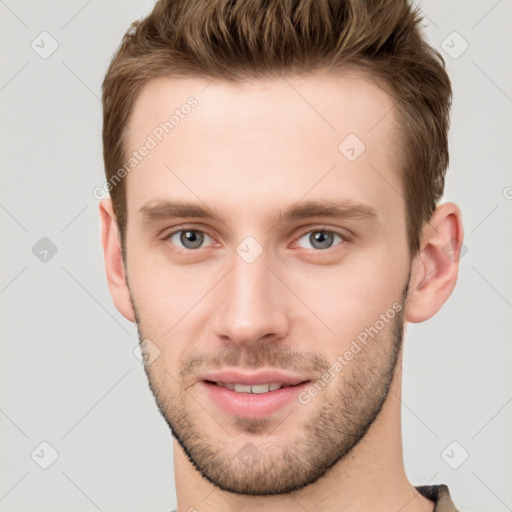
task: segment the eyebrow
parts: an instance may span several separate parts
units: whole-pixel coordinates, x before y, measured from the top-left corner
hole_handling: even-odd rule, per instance
[[[317,217],[342,219],[351,218],[367,220],[374,220],[378,218],[377,212],[372,206],[352,200],[343,200],[335,201],[329,200],[327,201],[309,201],[298,204],[293,204],[283,210],[282,208],[277,210],[277,218],[281,221],[291,221]],[[222,217],[209,208],[188,202],[163,200],[158,202],[144,204],[139,210],[142,217],[142,223],[147,224],[154,222],[176,218],[199,218],[213,220]]]

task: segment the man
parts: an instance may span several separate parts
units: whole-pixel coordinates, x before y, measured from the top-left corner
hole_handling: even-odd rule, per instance
[[[112,62],[103,85],[104,117],[104,155],[109,197],[99,203],[108,284],[117,310],[137,325],[149,383],[160,411],[173,433],[178,512],[251,511],[455,511],[447,485],[415,486],[408,481],[403,465],[400,414],[404,323],[428,320],[440,309],[455,287],[463,231],[460,211],[454,203],[440,204],[448,160],[447,136],[452,88],[441,57],[423,41],[418,26],[420,15],[405,1],[329,0],[161,0],[147,18],[132,24]]]

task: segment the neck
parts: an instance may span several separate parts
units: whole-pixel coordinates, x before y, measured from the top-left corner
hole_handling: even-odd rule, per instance
[[[403,512],[432,512],[435,504],[417,492],[407,479],[403,464],[401,428],[401,386],[402,362],[400,357],[387,399],[379,415],[364,437],[347,456],[341,460],[316,482],[302,489],[285,495],[265,496],[246,496],[233,494],[219,489],[202,477],[189,460],[178,443],[174,440],[174,467],[178,507],[176,512],[233,512],[241,510],[245,512],[302,512],[306,510],[321,510],[325,512],[352,512],[366,510],[381,512],[396,510]]]

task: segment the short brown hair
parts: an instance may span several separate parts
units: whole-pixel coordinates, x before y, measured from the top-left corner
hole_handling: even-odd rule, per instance
[[[399,153],[407,213],[406,225],[411,256],[419,251],[423,224],[428,221],[443,193],[445,173],[449,163],[448,144],[449,113],[452,95],[451,85],[442,56],[425,42],[420,31],[421,12],[404,0],[160,0],[147,17],[132,23],[111,63],[103,83],[103,149],[106,179],[110,181],[125,160],[125,141],[126,131],[138,92],[149,80],[161,77],[217,77],[234,82],[262,78],[286,73],[305,74],[320,70],[352,69],[368,76],[394,98],[400,127]],[[127,217],[125,182],[123,178],[110,191],[124,252]]]

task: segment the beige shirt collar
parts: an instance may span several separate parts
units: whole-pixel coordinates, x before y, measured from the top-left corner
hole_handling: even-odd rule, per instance
[[[436,504],[433,512],[459,512],[451,499],[448,487],[444,484],[438,484],[440,485],[419,486],[415,486],[416,490],[425,497],[431,500]]]

